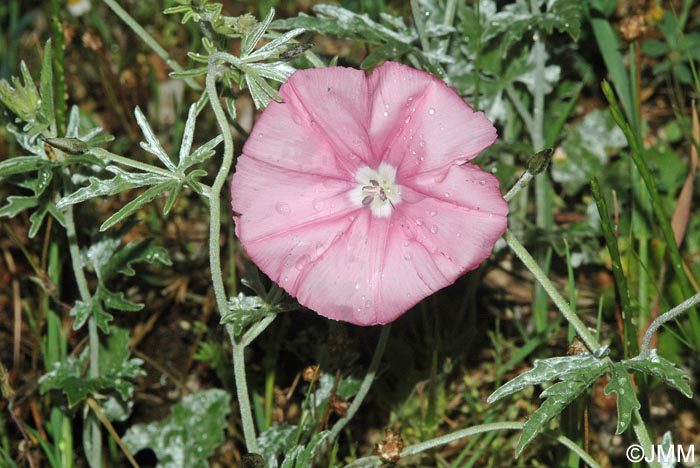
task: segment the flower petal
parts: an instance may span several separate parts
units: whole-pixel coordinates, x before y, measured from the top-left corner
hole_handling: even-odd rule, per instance
[[[336,157],[342,161],[349,160],[353,168],[362,160],[366,164],[373,159],[372,148],[366,126],[369,117],[367,84],[364,72],[355,69],[340,67],[330,67],[324,69],[302,70],[295,73],[281,88],[280,94],[291,108],[293,113],[301,118],[302,122],[313,130],[315,137],[323,140],[334,150]]]
[[[369,131],[376,154],[381,154],[381,160],[399,168],[400,175],[429,171],[459,160],[465,162],[473,158],[496,140],[496,130],[483,113],[474,111],[455,90],[431,74],[404,65],[388,62],[373,72],[369,79],[369,89],[373,96],[373,101]]]
[[[298,277],[295,292],[300,303],[331,319],[341,320],[359,325],[373,325],[391,322],[427,295],[445,285],[445,278],[431,261],[424,249],[406,239],[401,229],[396,229],[388,219],[373,217],[365,209],[348,227],[347,231],[336,239],[325,252],[314,261],[308,263],[306,270]],[[421,266],[420,273],[415,265]]]
[[[494,244],[503,234],[507,226],[507,205],[503,199],[498,203],[497,198],[500,194],[497,183],[479,187],[478,193],[485,203],[475,208],[468,207],[463,204],[414,193],[407,201],[397,208],[397,222],[405,232],[406,238],[421,245],[430,256],[431,260],[445,277],[442,287],[449,285],[467,271],[474,269],[489,256]],[[488,206],[489,210],[483,209]]]
[[[246,156],[285,169],[329,177],[343,177],[354,172],[359,164],[359,159],[339,158],[336,151],[324,134],[319,134],[320,130],[317,124],[311,124],[312,120],[293,92],[284,83],[279,94],[285,99],[285,103],[271,102],[259,118],[244,146],[242,153]]]
[[[243,155],[239,158],[232,182],[232,210],[241,215],[236,218],[236,230],[240,239],[246,247],[248,242],[257,241],[270,236],[284,236],[302,226],[321,222],[325,220],[348,215],[357,209],[350,199],[348,192],[351,185],[349,181],[283,169]]]
[[[501,193],[498,179],[492,175],[471,164],[453,164],[447,167],[417,174],[413,177],[403,180],[402,184],[420,194],[451,204],[477,211],[489,213],[503,217],[508,214],[508,206]],[[406,191],[405,198],[410,201],[415,196]]]

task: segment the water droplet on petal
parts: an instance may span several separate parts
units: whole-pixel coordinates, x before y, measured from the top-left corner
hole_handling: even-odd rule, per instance
[[[314,199],[312,203],[313,208],[317,211],[321,211],[323,209],[324,205],[324,201],[319,199]]]
[[[433,217],[437,215],[437,211],[433,210],[432,212],[431,210],[429,214],[431,214],[429,215]]]
[[[444,192],[444,194],[443,194],[445,198],[449,198],[450,197],[450,193],[448,192]]]
[[[406,252],[408,253],[405,253],[404,258],[405,260],[410,261],[412,258],[412,254],[410,252]]]
[[[484,180],[480,180],[479,183],[479,185],[484,186],[486,183],[486,181]]]
[[[431,107],[428,111],[429,115],[434,115],[435,113],[435,109]]]
[[[309,259],[308,255],[304,255],[300,257],[299,258],[295,263],[295,268],[300,271],[303,270],[307,263],[308,263]]]
[[[422,218],[417,218],[415,222],[417,226],[422,226],[424,221],[423,220]]]
[[[389,114],[386,110],[384,113],[383,111],[383,116],[386,117],[390,116],[389,115]]]
[[[419,146],[421,147],[425,147],[426,145],[426,144],[425,140],[421,139],[419,142]]]
[[[430,229],[431,233],[436,234],[438,233],[438,226],[434,224],[430,226]]]
[[[290,206],[286,203],[277,203],[275,206],[276,211],[282,215],[286,215],[290,214],[291,210]]]
[[[353,160],[357,158],[357,157],[354,153],[350,152],[351,153],[348,153],[347,157],[351,160]]]

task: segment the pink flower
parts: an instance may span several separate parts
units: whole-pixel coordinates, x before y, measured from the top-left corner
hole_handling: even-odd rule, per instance
[[[476,112],[451,88],[431,74],[389,61],[366,76],[363,71],[340,67],[297,71],[279,91],[285,103],[272,102],[261,115],[243,149],[232,181],[232,201],[238,236],[249,255],[259,268],[303,305],[329,318],[361,325],[383,324],[394,320],[426,296],[454,282],[462,274],[477,267],[490,253],[495,242],[505,231],[508,208],[495,177],[467,162],[496,140],[496,130],[483,114]]]

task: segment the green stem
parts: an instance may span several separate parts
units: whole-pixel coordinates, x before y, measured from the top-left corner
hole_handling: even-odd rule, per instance
[[[525,424],[522,422],[499,422],[474,426],[461,430],[452,432],[446,435],[406,447],[401,453],[401,457],[415,455],[440,446],[468,437],[483,433],[508,430],[522,430]],[[574,452],[587,464],[592,468],[600,468],[600,465],[583,449],[570,439],[561,435],[554,438],[560,443]],[[346,468],[353,468],[379,466],[381,462],[378,457],[374,456],[359,459],[352,463],[344,467]]]
[[[103,0],[106,5],[125,23],[128,25],[136,35],[161,58],[165,61],[168,66],[174,71],[179,72],[185,71],[168,53],[151,35],[114,0]],[[192,88],[196,90],[200,90],[201,86],[191,78],[185,78],[184,81]]]
[[[569,305],[534,259],[525,248],[511,232],[507,230],[504,235],[504,239],[516,256],[522,261],[538,282],[547,293],[565,318],[574,328],[592,354],[596,355],[600,351],[601,346],[585,325],[571,309]]]
[[[380,336],[377,344],[368,370],[357,393],[348,409],[347,414],[336,422],[330,431],[329,440],[334,441],[342,430],[358,411],[363,401],[370,389],[373,383],[387,343],[391,328],[391,323],[382,327]]]
[[[650,324],[644,335],[639,355],[644,356],[648,354],[651,341],[653,336],[661,326],[669,321],[674,319],[695,306],[700,303],[700,293],[697,293],[677,306],[658,317]]]
[[[85,303],[89,303],[92,299],[81,261],[73,210],[73,206],[67,206],[64,210],[66,229],[73,272],[78,288],[81,300]],[[87,454],[91,467],[98,468],[102,466],[102,436],[99,422],[90,412],[86,420],[89,427],[91,442],[91,451]],[[100,377],[99,362],[99,336],[95,318],[92,314],[88,320],[89,350],[90,361],[89,366],[89,374],[92,379]]]
[[[245,352],[245,346],[237,342],[232,326],[226,327],[230,337],[233,350],[234,377],[235,379],[237,396],[246,446],[249,453],[257,453],[258,449],[253,416],[249,395],[246,376],[245,361],[244,350]]]
[[[504,196],[504,199],[509,202],[524,188],[528,185],[530,181],[534,176],[529,170],[525,170],[527,171],[524,173]]]
[[[209,237],[209,251],[212,282],[218,310],[221,315],[227,310],[227,298],[221,265],[220,241],[221,221],[221,211],[220,204],[221,192],[232,165],[234,146],[232,134],[223,108],[220,103],[216,88],[217,67],[220,60],[235,64],[239,60],[227,53],[219,52],[210,54],[205,84],[211,107],[213,111],[224,140],[224,152],[221,165],[210,190],[208,199],[210,214]],[[237,395],[246,446],[249,453],[257,453],[257,443],[253,418],[246,380],[244,354],[245,344],[235,338],[232,327],[226,326],[233,349],[234,373],[237,390]]]

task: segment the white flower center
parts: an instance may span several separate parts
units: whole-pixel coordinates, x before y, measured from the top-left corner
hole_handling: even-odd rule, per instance
[[[361,167],[356,173],[355,178],[357,185],[350,190],[349,195],[353,203],[359,206],[369,207],[373,215],[379,217],[389,217],[392,211],[401,201],[401,193],[400,186],[395,182],[396,170],[393,166],[383,162],[376,170],[366,166]]]

